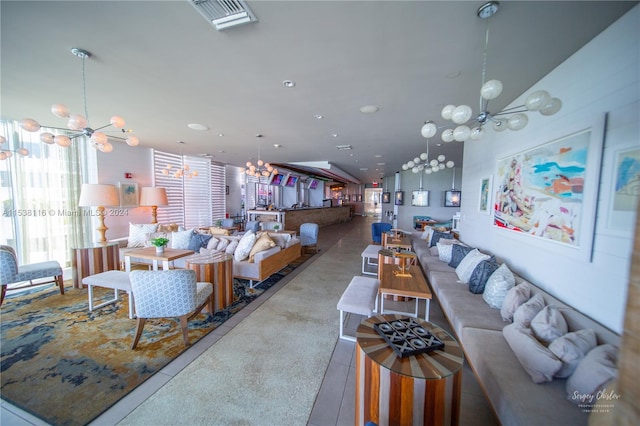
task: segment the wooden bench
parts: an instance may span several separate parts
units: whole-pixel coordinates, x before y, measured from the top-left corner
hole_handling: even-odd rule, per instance
[[[344,335],[345,312],[355,314],[363,315],[370,318],[376,310],[378,293],[380,282],[378,279],[359,276],[354,276],[342,295],[336,307],[340,312],[340,339],[356,342],[355,336]]]

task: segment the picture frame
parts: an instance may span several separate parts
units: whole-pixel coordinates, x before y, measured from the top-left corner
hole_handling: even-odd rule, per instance
[[[412,196],[411,205],[413,206],[424,207],[428,207],[429,205],[429,197],[430,191],[428,190],[414,190],[416,191],[412,191]]]
[[[344,200],[348,202],[350,201],[350,194],[349,196],[348,194],[344,196]]]
[[[363,195],[361,194],[357,194],[357,202],[362,202],[363,200]]]
[[[404,192],[402,191],[396,191],[394,197],[394,204],[397,205],[403,205],[404,199]]]
[[[485,178],[481,179],[479,191],[479,199],[478,208],[479,212],[487,215],[490,214],[491,209],[492,181],[492,176],[490,176]]]
[[[382,193],[382,203],[388,204],[389,202],[390,204],[390,192],[386,192],[386,191]]]
[[[461,203],[461,191],[457,190],[447,190],[446,192],[445,190],[444,205],[446,207],[460,207]]]
[[[640,196],[640,149],[636,142],[632,145],[624,146],[610,154],[604,159],[605,163],[611,166],[610,189],[610,196],[606,210],[606,233],[613,235],[618,235],[623,236],[628,235],[629,229],[633,229],[635,217],[635,208],[638,204]]]
[[[137,207],[139,204],[139,197],[138,184],[134,182],[119,182],[119,195],[120,207]]]
[[[225,195],[229,195],[229,185],[226,185],[225,188]]]

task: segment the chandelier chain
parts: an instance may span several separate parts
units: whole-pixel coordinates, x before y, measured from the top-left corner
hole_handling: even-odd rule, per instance
[[[82,73],[83,89],[83,93],[84,111],[87,122],[90,122],[88,111],[87,103],[86,86],[86,78],[85,65],[86,55],[81,56],[82,62]]]

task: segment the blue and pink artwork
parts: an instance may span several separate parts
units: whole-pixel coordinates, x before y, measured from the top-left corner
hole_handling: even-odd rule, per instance
[[[640,149],[636,148],[621,153],[617,156],[615,178],[615,188],[613,210],[622,211],[635,211],[640,195]]]
[[[494,224],[500,227],[542,238],[575,246],[579,246],[580,223],[582,218],[583,198],[591,132],[585,131],[503,159],[498,161],[497,178],[494,209]]]

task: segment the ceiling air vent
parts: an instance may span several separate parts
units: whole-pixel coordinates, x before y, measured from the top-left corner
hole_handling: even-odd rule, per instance
[[[257,21],[257,19],[244,1],[240,0],[189,0],[195,9],[210,22],[214,25],[217,30],[222,30],[231,27],[243,24]]]
[[[350,150],[352,149],[351,145],[336,145],[336,148],[339,150]]]

